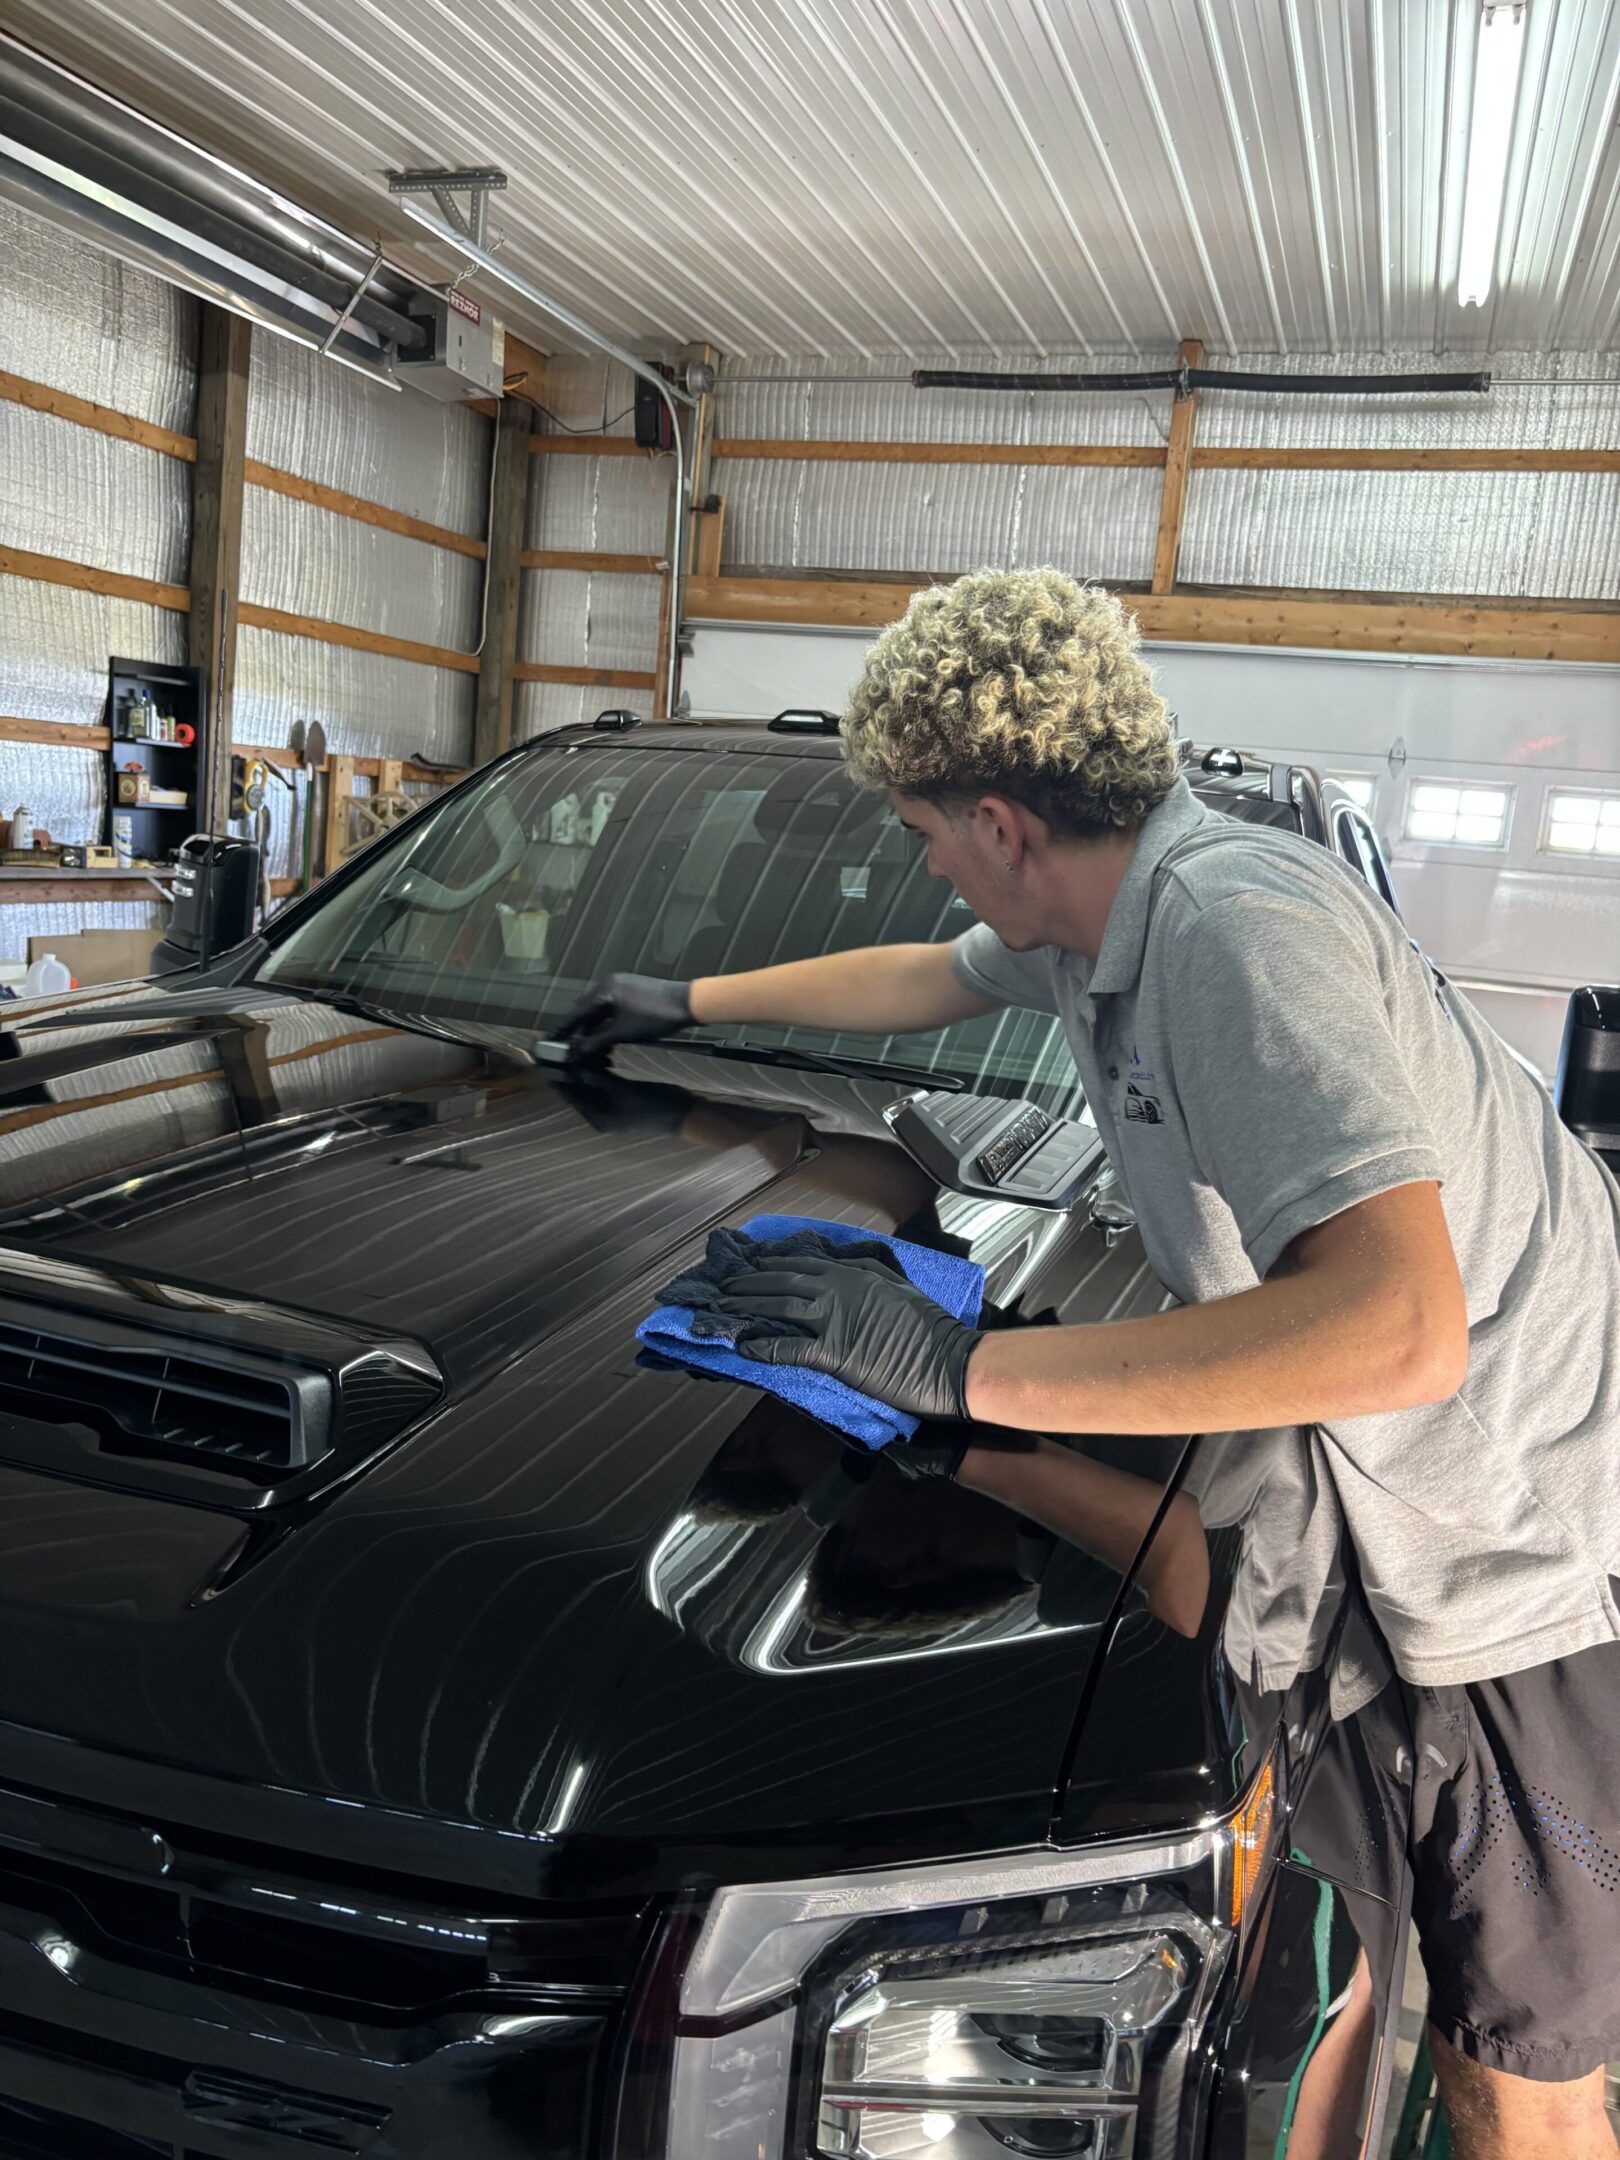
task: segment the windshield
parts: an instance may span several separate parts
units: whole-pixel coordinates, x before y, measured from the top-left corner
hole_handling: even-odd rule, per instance
[[[620,969],[686,980],[876,944],[948,941],[976,919],[949,887],[928,878],[921,848],[884,799],[854,789],[839,761],[790,754],[643,748],[622,741],[560,745],[502,765],[471,791],[416,815],[361,873],[274,943],[261,978],[466,1027],[512,1029],[527,1039],[551,1028],[600,976]],[[884,1036],[751,1023],[695,1029],[697,1041],[872,1060],[936,1072],[943,1082],[1032,1097],[1056,1115],[1079,1106],[1075,1068],[1057,1022],[1049,1016],[1007,1011],[925,1035]]]

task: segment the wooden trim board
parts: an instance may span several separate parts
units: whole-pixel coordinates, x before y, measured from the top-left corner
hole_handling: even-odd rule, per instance
[[[935,465],[1021,465],[1083,468],[1164,467],[1167,455],[1165,449],[1150,445],[1012,444],[838,440],[802,441],[716,438],[712,447],[712,460],[747,460]]]
[[[530,438],[529,451],[531,456],[602,456],[652,459],[672,455],[674,453],[645,450],[630,436],[575,435],[538,433]]]
[[[111,735],[109,728],[98,725],[78,725],[0,715],[0,741],[13,741],[38,745],[52,745],[101,752],[110,747]]]
[[[481,662],[477,655],[243,601],[236,611],[240,626],[265,629],[384,656],[390,656],[460,672],[477,674]]]
[[[41,383],[0,370],[0,399],[184,461],[195,461],[196,441],[190,436]]]
[[[188,613],[192,602],[187,587],[139,576],[111,571],[22,549],[0,546],[0,575],[11,575],[77,590],[145,603],[178,613]]]
[[[667,559],[660,555],[587,551],[525,549],[520,557],[523,569],[561,571],[660,575],[667,567]]]
[[[518,662],[513,671],[516,680],[575,685],[590,687],[654,690],[658,679],[652,670],[598,669],[582,666],[558,665],[530,662]]]
[[[1202,642],[1620,663],[1620,616],[1572,608],[1553,610],[1452,606],[1440,601],[1423,605],[1133,594],[1124,596],[1148,640]],[[877,629],[900,617],[917,586],[867,582],[734,578],[691,579],[687,593],[688,616],[694,618]]]
[[[243,468],[246,484],[294,499],[338,515],[473,558],[482,559],[486,552],[484,539],[455,531],[248,458]]]
[[[1435,448],[1400,449],[1193,447],[1190,463],[1195,470],[1263,470],[1286,471],[1620,473],[1620,450],[1589,449]]]

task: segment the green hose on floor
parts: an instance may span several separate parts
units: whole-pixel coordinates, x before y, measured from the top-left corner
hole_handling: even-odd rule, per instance
[[[1326,1881],[1319,1883],[1317,1908],[1312,1927],[1316,1971],[1317,2003],[1314,2026],[1288,2086],[1281,2123],[1274,2145],[1273,2160],[1285,2160],[1302,2081],[1325,2028],[1330,2000],[1330,1946],[1333,1891]],[[1292,1857],[1305,1866],[1311,1865],[1305,1855],[1295,1852]]]

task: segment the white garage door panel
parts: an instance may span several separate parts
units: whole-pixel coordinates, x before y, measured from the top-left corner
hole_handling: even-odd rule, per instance
[[[1545,794],[1554,786],[1620,791],[1620,669],[1569,664],[1427,659],[1160,643],[1144,648],[1183,735],[1374,778],[1373,818],[1390,849],[1404,911],[1415,936],[1469,992],[1501,1033],[1545,1073],[1554,1068],[1566,991],[1585,981],[1620,978],[1620,868],[1547,856],[1540,848]],[[858,677],[871,633],[698,624],[683,677],[694,713],[717,718],[761,718],[794,705],[841,711]],[[1506,844],[1501,850],[1458,849],[1402,839],[1409,787],[1425,779],[1508,786],[1514,795]]]

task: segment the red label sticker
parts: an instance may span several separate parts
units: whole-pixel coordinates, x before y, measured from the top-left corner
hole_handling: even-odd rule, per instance
[[[481,309],[478,303],[456,288],[447,289],[446,297],[450,306],[476,324],[481,322]]]

